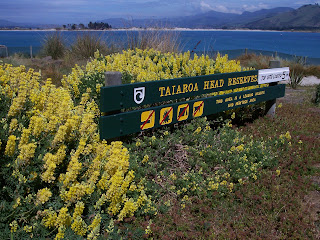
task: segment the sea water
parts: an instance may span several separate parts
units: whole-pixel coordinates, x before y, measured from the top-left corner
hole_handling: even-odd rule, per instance
[[[259,31],[236,31],[214,30],[180,30],[175,32],[178,36],[182,51],[190,51],[202,53],[219,52],[225,52],[230,54],[238,55],[244,53],[245,49],[253,50],[258,53],[281,54],[281,53],[293,56],[299,56],[320,59],[320,33],[302,32]],[[54,31],[21,31],[12,30],[8,31],[0,31],[0,45],[7,45],[10,55],[14,52],[28,52],[31,45],[33,48],[33,53],[37,52],[40,48],[47,36],[54,33]],[[128,31],[113,30],[111,31],[97,31],[91,32],[109,43],[116,42],[125,44],[125,40],[128,34],[132,34]],[[72,44],[78,36],[88,32],[86,31],[60,31],[67,44]],[[132,33],[136,35],[138,31]]]

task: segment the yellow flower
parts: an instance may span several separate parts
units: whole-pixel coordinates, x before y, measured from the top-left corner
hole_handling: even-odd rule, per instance
[[[47,188],[42,188],[44,189],[40,189],[37,194],[37,204],[36,202],[37,206],[39,203],[45,204],[43,203],[47,202],[52,195],[51,191]]]
[[[287,131],[285,135],[285,136],[289,142],[290,139],[291,141],[291,136],[289,131]]]
[[[23,227],[23,230],[28,233],[31,233],[33,229],[33,228],[34,227],[30,226],[27,225]]]
[[[9,156],[13,156],[15,151],[16,144],[15,142],[17,138],[15,137],[17,136],[12,135],[11,134],[8,138],[7,144],[5,150],[5,155]]]
[[[172,181],[175,181],[177,178],[177,176],[173,173],[169,176]]]
[[[149,158],[149,156],[147,155],[145,155],[142,161],[142,163],[144,163],[148,162]]]
[[[194,134],[196,134],[200,133],[202,129],[200,128],[202,127],[198,127],[194,132]]]
[[[15,220],[9,224],[11,228],[11,230],[10,228],[11,233],[16,232],[18,227],[18,224],[16,220]]]

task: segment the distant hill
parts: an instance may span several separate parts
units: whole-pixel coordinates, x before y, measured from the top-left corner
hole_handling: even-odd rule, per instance
[[[232,28],[241,27],[252,22],[265,18],[274,16],[280,13],[286,13],[295,9],[284,7],[279,7],[281,8],[265,9],[253,12],[244,12],[241,14],[225,13],[214,11],[209,11],[205,13],[190,16],[170,18],[150,19],[137,19],[127,20],[123,18],[112,18],[101,20],[102,22],[106,22],[111,25],[115,28],[124,28],[136,27],[140,28],[153,27],[171,27],[194,28]]]
[[[12,22],[6,20],[0,19],[0,27],[3,27],[1,28],[6,27],[16,27],[21,26],[21,24]]]
[[[6,28],[10,29],[19,28],[34,28],[45,29],[58,27],[60,25],[54,24],[45,24],[27,23],[18,23],[5,20],[1,19],[0,20],[0,28]]]
[[[297,30],[309,30],[320,29],[320,6],[316,4],[317,5],[307,5],[303,6],[298,9],[290,11],[285,13],[281,13],[274,16],[268,17],[255,21],[245,24],[244,26],[251,29],[263,29],[286,30],[292,29]]]
[[[141,28],[155,27],[162,28],[173,28],[177,27],[184,28],[201,28],[208,29],[212,28],[233,29],[252,29],[275,30],[320,30],[320,8],[319,4],[311,5],[312,4],[303,6],[298,9],[283,7],[268,9],[263,9],[258,11],[250,12],[246,11],[241,14],[225,13],[214,11],[209,11],[205,13],[189,16],[166,18],[158,18],[132,19],[130,20],[122,18],[110,18],[98,21],[99,22],[107,23],[113,27],[111,28],[130,28],[134,27]],[[39,28],[43,29],[59,27],[59,25],[27,24],[16,23],[4,20],[0,20],[0,28],[13,28],[17,27],[24,28]]]

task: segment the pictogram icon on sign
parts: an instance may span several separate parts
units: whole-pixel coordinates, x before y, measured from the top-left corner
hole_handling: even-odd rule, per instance
[[[173,107],[165,107],[167,108],[162,108],[160,111],[160,125],[164,125],[169,124],[172,122],[173,114]]]
[[[134,100],[137,104],[141,104],[143,101],[145,97],[145,87],[141,87],[137,88],[134,88]]]
[[[146,111],[141,113],[141,123],[143,123],[140,127],[141,130],[150,129],[148,128],[153,128],[155,124],[155,111],[153,110],[149,110],[151,111]]]
[[[193,105],[193,117],[199,117],[203,115],[204,105],[204,101],[197,101],[199,102],[195,102]]]
[[[189,116],[189,104],[183,104],[178,106],[177,116],[177,120],[180,121],[187,120]]]

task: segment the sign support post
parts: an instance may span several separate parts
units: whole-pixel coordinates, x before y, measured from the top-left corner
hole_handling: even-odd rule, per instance
[[[271,118],[275,117],[276,109],[276,99],[272,99],[274,100],[267,101],[266,104],[266,108],[265,112],[266,116],[271,117]],[[270,68],[280,68],[280,61],[278,60],[270,60],[269,65]],[[272,82],[274,83],[270,83],[270,86],[274,86],[278,84],[277,82]]]

